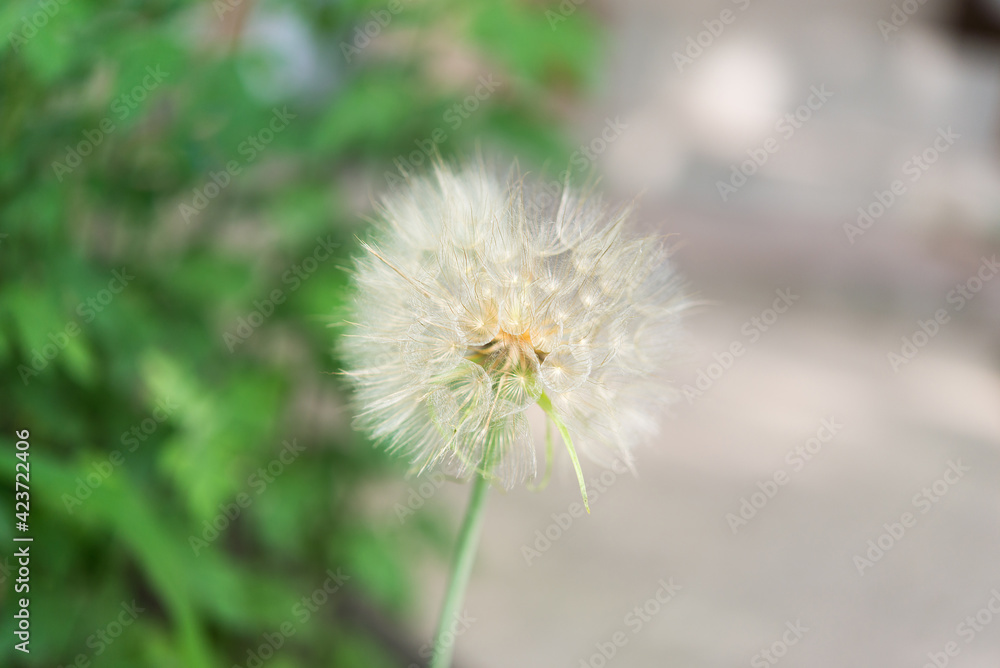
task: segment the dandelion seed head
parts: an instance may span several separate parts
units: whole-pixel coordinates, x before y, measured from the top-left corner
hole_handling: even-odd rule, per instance
[[[341,351],[356,390],[356,425],[381,444],[410,458],[417,471],[436,468],[463,479],[477,472],[508,488],[537,476],[540,456],[528,424],[531,411],[562,423],[578,450],[607,466],[618,459],[631,467],[634,444],[653,435],[664,406],[677,396],[667,376],[677,353],[681,314],[688,305],[661,238],[631,238],[625,229],[629,210],[611,211],[596,197],[565,188],[552,194],[512,173],[504,180],[480,165],[457,169],[438,163],[432,175],[409,179],[400,191],[382,199],[372,237],[364,243],[366,253],[356,260],[351,324]],[[538,405],[542,399],[552,412],[546,416]]]

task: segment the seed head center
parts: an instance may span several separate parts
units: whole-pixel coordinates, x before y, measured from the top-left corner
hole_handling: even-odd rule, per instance
[[[483,366],[504,371],[508,371],[512,369],[531,369],[533,365],[529,361],[532,351],[539,362],[545,361],[546,352],[536,349],[532,342],[530,329],[519,335],[514,335],[500,330],[497,336],[489,342],[482,345],[469,347],[466,351],[465,358]]]

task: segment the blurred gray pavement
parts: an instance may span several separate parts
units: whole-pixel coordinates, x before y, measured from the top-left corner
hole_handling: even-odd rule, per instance
[[[569,464],[562,460],[547,491],[492,494],[466,609],[476,621],[458,638],[457,658],[468,668],[809,666],[998,668],[1000,662],[1000,572],[1000,276],[983,282],[969,301],[954,296],[959,285],[971,291],[986,259],[1000,252],[1000,49],[986,43],[960,42],[942,31],[950,6],[930,0],[887,42],[876,22],[892,15],[892,3],[751,3],[683,4],[630,0],[589,6],[613,27],[604,93],[574,119],[581,144],[598,135],[605,119],[620,116],[630,128],[597,156],[595,168],[614,197],[625,200],[645,188],[638,217],[644,227],[678,234],[676,261],[705,305],[690,319],[691,357],[678,367],[677,384],[694,386],[700,370],[718,376],[700,396],[678,402],[658,442],[638,453],[638,478],[616,475],[587,518],[568,514],[579,493]],[[770,136],[777,136],[781,147],[737,192],[723,201],[716,184]],[[422,603],[411,627],[416,638],[429,636],[443,589],[443,571],[428,560],[421,572]],[[672,55],[728,7],[736,18],[689,67],[679,72]],[[896,179],[906,179],[906,190],[853,244],[844,229]],[[776,123],[823,83],[835,92],[789,139],[776,134]],[[904,172],[908,159],[932,146],[939,128],[951,126],[962,136],[914,181]],[[764,331],[753,324],[772,304],[778,289],[790,289],[799,298]],[[431,501],[458,521],[468,490],[449,483]],[[746,350],[725,369],[711,367],[735,341]],[[904,354],[904,338],[916,342],[914,359],[893,365],[888,353]],[[745,525],[731,526],[744,501],[760,505]],[[586,477],[600,480],[601,471],[591,464]],[[943,309],[946,321],[928,324]]]

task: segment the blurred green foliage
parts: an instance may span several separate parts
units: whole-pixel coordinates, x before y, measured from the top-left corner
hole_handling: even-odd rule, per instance
[[[256,655],[274,668],[400,665],[405,656],[388,641],[411,605],[412,556],[427,550],[446,557],[449,532],[426,509],[401,526],[389,505],[373,511],[361,496],[373,483],[398,478],[403,468],[352,433],[332,347],[337,330],[327,326],[346,297],[346,273],[360,216],[400,156],[408,156],[440,127],[447,131],[442,155],[469,155],[480,142],[532,161],[566,162],[568,153],[554,111],[587,89],[597,55],[596,29],[584,10],[551,25],[551,6],[514,2],[331,2],[15,0],[0,6],[0,388],[5,500],[14,498],[14,431],[30,430],[31,655],[14,652],[11,614],[0,620],[0,663],[40,666],[245,666]],[[499,76],[503,84],[455,127],[444,115],[474,92],[479,76]],[[12,547],[0,555],[3,610],[14,611]],[[273,653],[259,649],[286,624],[293,631]],[[0,543],[12,546],[13,519],[0,522]],[[338,571],[350,577],[341,587],[333,582]],[[363,31],[380,33],[369,45]]]

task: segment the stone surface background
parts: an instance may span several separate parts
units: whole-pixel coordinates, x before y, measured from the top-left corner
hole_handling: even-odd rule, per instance
[[[624,668],[772,665],[758,655],[798,621],[809,630],[779,661],[787,666],[924,666],[952,640],[960,652],[947,663],[960,668],[1000,666],[1000,615],[971,638],[957,627],[989,604],[1000,610],[1000,520],[1000,277],[993,279],[959,312],[946,296],[1000,249],[1000,175],[997,134],[1000,123],[1000,53],[996,44],[959,38],[946,28],[954,6],[930,0],[887,43],[876,21],[891,18],[892,2],[802,3],[787,1],[712,4],[629,1],[589,5],[613,27],[603,93],[577,117],[581,144],[599,135],[607,119],[619,116],[629,127],[597,156],[595,167],[614,196],[624,200],[644,188],[638,219],[648,228],[678,233],[675,260],[706,305],[690,320],[692,353],[678,371],[678,384],[689,383],[735,340],[747,348],[697,401],[677,404],[659,443],[639,453],[639,478],[619,477],[585,518],[576,519],[528,566],[523,553],[579,496],[570,468],[564,460],[547,491],[493,494],[466,610],[477,620],[457,641],[460,665],[477,668],[614,666]],[[723,202],[715,184],[775,131],[775,123],[822,84],[834,93],[737,192]],[[671,55],[728,7],[737,18],[681,73]],[[898,177],[908,190],[852,244],[843,228]],[[886,357],[941,307],[950,318],[911,361],[894,371]],[[725,518],[779,470],[790,479],[735,535]],[[961,135],[915,183],[902,174],[905,161],[931,145],[940,127]],[[800,299],[752,344],[742,327],[772,304],[777,289],[791,289]],[[917,522],[861,574],[854,559],[907,511]],[[844,426],[799,472],[785,460],[787,453],[810,440],[828,417]],[[640,629],[625,616],[657,594],[660,578],[672,579],[682,590]],[[424,579],[425,611],[413,624],[413,634],[429,634],[443,587],[443,574],[431,568]],[[916,506],[913,498],[943,476],[951,461],[969,469],[936,503]],[[448,484],[434,498],[459,518],[467,489]],[[598,650],[620,630],[627,641],[605,662]]]

